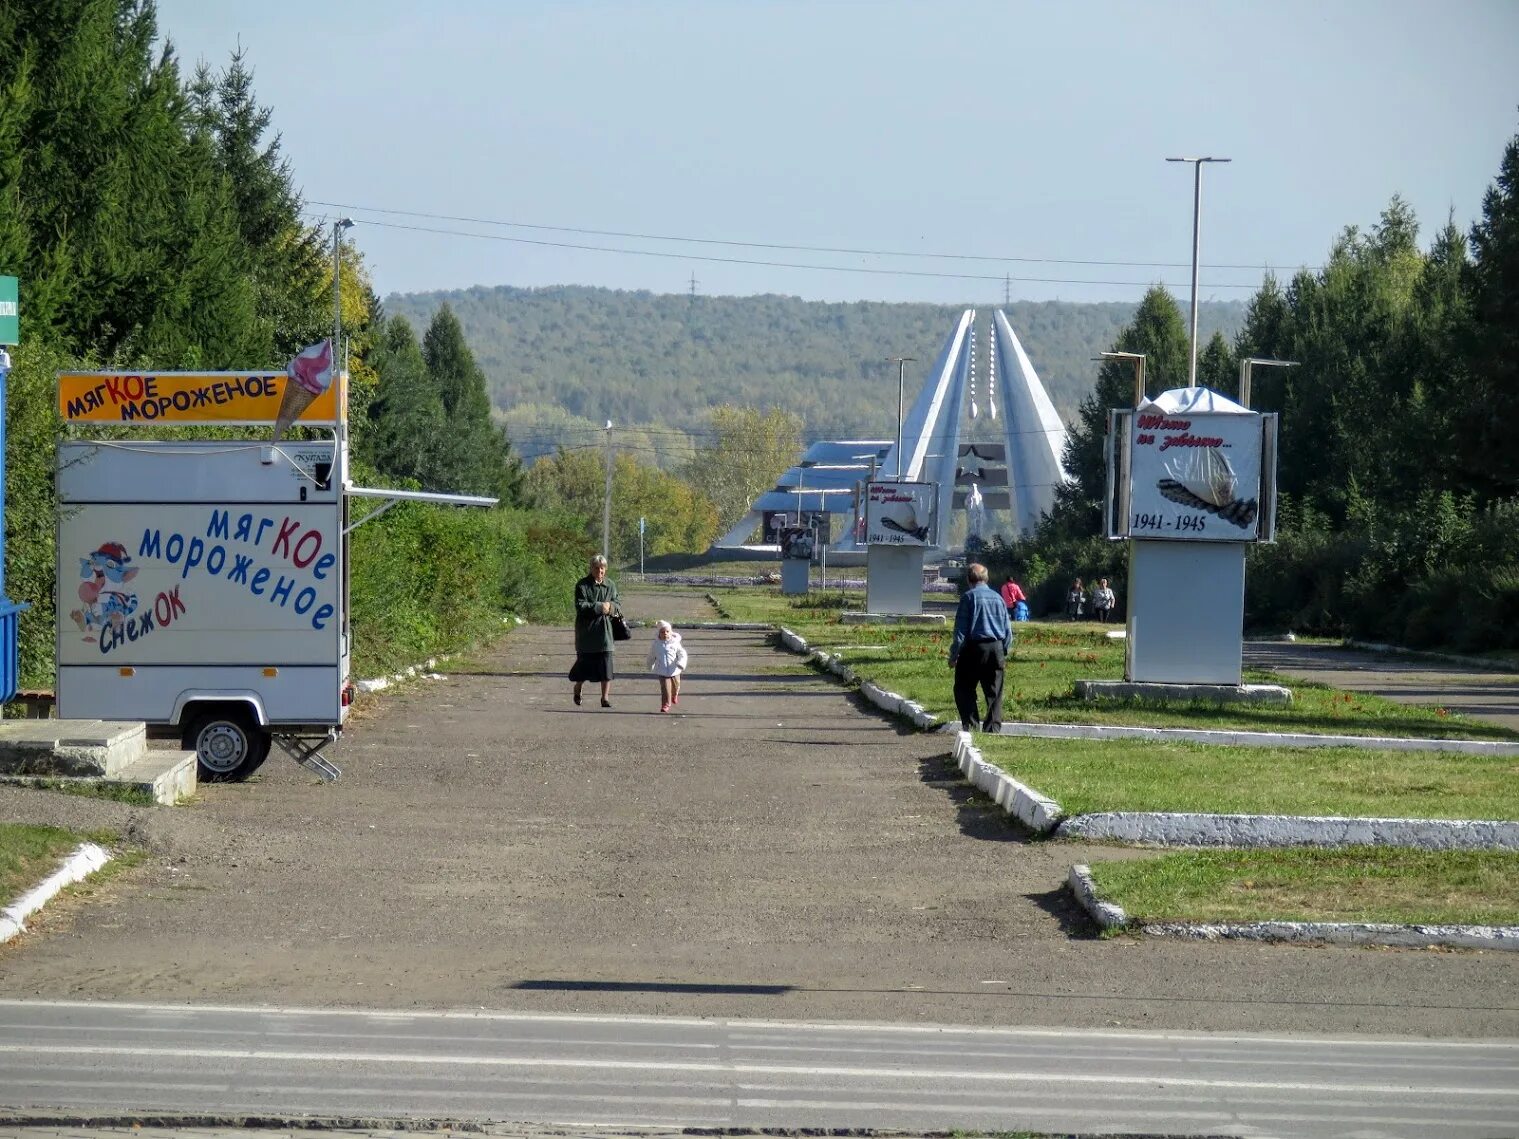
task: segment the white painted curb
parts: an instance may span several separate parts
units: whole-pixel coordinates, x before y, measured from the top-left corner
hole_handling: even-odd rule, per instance
[[[1103,929],[1129,927],[1149,936],[1199,940],[1244,940],[1265,942],[1320,943],[1358,946],[1371,945],[1416,948],[1443,946],[1519,952],[1519,927],[1268,921],[1255,923],[1206,923],[1164,922],[1133,924],[1122,908],[1099,899],[1088,866],[1079,863],[1071,867],[1067,883],[1078,902]]]
[[[82,880],[111,860],[112,854],[94,843],[85,842],[66,858],[60,868],[34,888],[0,911],[0,943],[6,942],[25,931],[25,919],[40,909],[66,886]]]
[[[451,653],[439,658],[430,658],[421,665],[410,666],[398,673],[385,677],[357,681],[354,686],[359,693],[368,694],[386,689],[393,684],[420,676],[424,679],[443,679],[443,676],[435,671],[439,661],[451,659]],[[519,624],[523,623],[518,619]]]
[[[906,719],[922,730],[935,730],[941,723],[939,717],[927,712],[921,704],[884,689],[872,682],[866,681],[860,685],[860,695],[873,705],[894,716]],[[812,650],[805,639],[785,627],[778,627],[778,634],[781,644],[790,651],[807,656],[809,662],[850,684],[858,680],[857,674],[845,664],[839,656],[820,650]]]
[[[971,733],[961,731],[956,733],[953,755],[966,778],[1026,827],[1038,834],[1048,834],[1058,826],[1063,816],[1063,810],[1058,803],[1027,786],[985,759],[973,743]]]
[[[1103,929],[1128,926],[1128,916],[1119,906],[1099,900],[1088,865],[1076,864],[1069,869],[1068,884],[1077,900]]]
[[[1125,726],[1004,722],[1002,735],[1036,738],[1110,740],[1178,741],[1233,746],[1282,747],[1354,747],[1404,751],[1426,750],[1485,755],[1519,755],[1519,743],[1458,740],[1242,731],[1232,730],[1161,728]]]
[[[1172,846],[1251,848],[1320,847],[1363,845],[1442,851],[1457,850],[1519,850],[1519,822],[1492,820],[1447,820],[1439,819],[1186,813],[1182,812],[1099,812],[1070,818],[1058,827],[1059,837],[1114,840]]]

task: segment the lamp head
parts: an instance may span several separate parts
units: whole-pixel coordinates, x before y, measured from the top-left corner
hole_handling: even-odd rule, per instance
[[[339,230],[345,230],[353,227],[355,223],[351,218],[345,217],[338,220],[335,224]]]

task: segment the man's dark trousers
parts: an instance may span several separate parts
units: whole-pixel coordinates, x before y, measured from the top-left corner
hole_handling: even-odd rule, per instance
[[[961,648],[955,667],[954,693],[956,705],[962,724],[981,724],[987,731],[999,731],[1001,726],[1005,661],[1004,647],[1001,642],[995,641],[966,642]],[[977,716],[977,687],[986,695],[987,713],[984,721]]]

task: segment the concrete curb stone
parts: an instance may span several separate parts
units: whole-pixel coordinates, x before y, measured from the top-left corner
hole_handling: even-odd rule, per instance
[[[106,864],[113,857],[108,851],[94,843],[86,842],[76,848],[50,876],[0,911],[0,942],[8,941],[25,931],[25,919],[35,913],[67,886],[83,879]]]
[[[859,692],[864,699],[890,715],[907,720],[920,730],[929,731],[937,729],[941,722],[938,717],[926,711],[921,704],[889,691],[870,681],[859,682],[856,673],[846,665],[838,655],[811,649],[806,640],[789,629],[778,627],[778,638],[782,646],[791,651],[808,657],[808,662],[850,684],[860,683]]]
[[[1278,733],[1231,730],[1160,728],[1111,725],[1052,724],[1019,722],[1004,722],[1000,734],[1032,738],[1108,740],[1115,739],[1192,742],[1233,746],[1284,747],[1355,747],[1405,751],[1427,750],[1483,755],[1519,755],[1519,743],[1297,733]]]
[[[1386,923],[1360,923],[1271,921],[1248,923],[1133,922],[1122,908],[1099,898],[1087,864],[1072,865],[1067,884],[1078,902],[1103,929],[1131,929],[1148,936],[1198,940],[1240,940],[1307,944],[1372,945],[1410,948],[1450,947],[1519,952],[1519,926],[1405,925]]]
[[[1105,812],[1076,816],[1059,824],[1057,837],[1116,840],[1166,846],[1219,847],[1237,848],[1324,847],[1363,845],[1442,851],[1465,850],[1519,850],[1519,823],[1493,820],[1462,820],[1186,813],[1180,812]]]

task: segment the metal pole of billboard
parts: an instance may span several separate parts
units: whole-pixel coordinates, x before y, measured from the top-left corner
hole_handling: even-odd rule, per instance
[[[1252,366],[1266,366],[1289,367],[1299,366],[1299,362],[1273,359],[1249,357],[1242,360],[1239,383],[1238,402],[1243,406],[1249,409],[1251,396],[1251,374]]]
[[[1167,162],[1190,163],[1194,165],[1194,210],[1189,357],[1188,387],[1196,387],[1197,336],[1198,308],[1198,269],[1200,246],[1200,205],[1202,165],[1206,163],[1227,163],[1233,161],[1228,158],[1206,157],[1177,157],[1165,159]]]
[[[904,407],[905,363],[910,362],[916,362],[915,358],[908,357],[894,358],[892,362],[897,363],[899,370],[899,393],[897,415],[896,454],[896,482],[904,481],[904,472],[902,452],[902,442]]]

